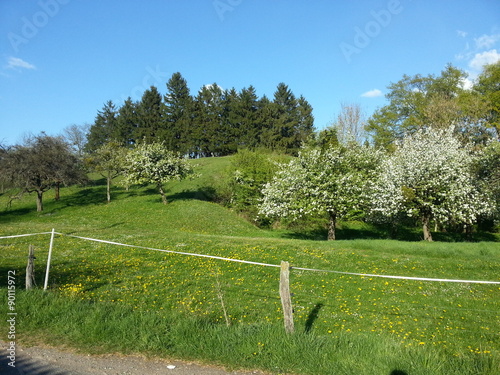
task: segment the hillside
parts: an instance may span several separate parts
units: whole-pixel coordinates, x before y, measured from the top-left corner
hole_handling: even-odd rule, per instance
[[[59,235],[55,237],[48,291],[22,291],[28,244],[35,244],[37,289],[44,284],[49,235],[0,239],[1,273],[16,270],[16,304],[18,315],[18,338],[22,343],[45,342],[74,346],[89,352],[122,352],[195,359],[237,367],[259,368],[276,373],[329,374],[333,371],[344,374],[390,373],[397,370],[410,374],[495,374],[500,362],[499,312],[498,285],[380,278],[372,275],[392,275],[426,278],[495,281],[500,273],[500,244],[486,241],[474,243],[433,243],[356,239],[332,242],[293,239],[294,232],[263,230],[219,205],[205,200],[213,180],[218,179],[231,160],[227,158],[197,159],[199,178],[167,184],[169,204],[162,206],[160,196],[152,187],[114,188],[112,203],[106,204],[105,186],[98,180],[90,186],[64,188],[59,202],[53,202],[50,191],[45,198],[45,212],[37,215],[33,197],[27,196],[13,202],[11,209],[0,212],[0,236],[51,231],[135,245],[126,247]],[[271,266],[253,265],[188,255],[184,253],[216,256],[275,265],[286,259],[294,267],[367,274],[371,276],[291,269],[291,279],[296,335],[284,335],[278,286],[279,270]],[[6,306],[6,277],[0,283],[4,290],[1,303]],[[5,205],[8,193],[0,196],[0,207]],[[168,253],[143,248],[165,249]]]

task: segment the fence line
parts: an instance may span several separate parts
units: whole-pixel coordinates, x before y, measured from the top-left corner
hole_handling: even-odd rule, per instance
[[[256,265],[279,268],[282,265],[264,263],[224,257],[193,253],[175,251],[127,244],[111,241],[91,238],[66,234],[58,232],[41,232],[43,233],[26,234],[0,237],[0,239],[12,238],[50,234],[54,234],[90,241],[115,245],[140,249],[156,251],[189,256],[201,257],[220,260]],[[400,276],[389,275],[371,274],[348,272],[298,267],[292,266],[291,269],[314,272],[322,272],[365,277],[372,277],[396,279],[437,282],[461,283],[490,284],[500,284],[500,281],[465,280],[455,279],[428,278],[422,277]]]

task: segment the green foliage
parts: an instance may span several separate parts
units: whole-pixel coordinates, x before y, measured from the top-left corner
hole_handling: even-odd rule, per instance
[[[91,154],[84,159],[84,162],[87,168],[92,171],[98,173],[107,180],[107,201],[111,202],[111,196],[110,191],[112,180],[121,174],[123,170],[125,162],[125,158],[128,150],[116,142],[111,141],[102,145]]]
[[[431,127],[435,129],[444,129],[454,125],[458,134],[462,134],[465,142],[474,142],[478,144],[483,144],[492,137],[488,129],[492,127],[491,108],[490,100],[486,94],[477,95],[479,91],[472,91],[464,88],[464,82],[467,77],[465,73],[449,65],[437,77],[433,75],[423,76],[419,74],[412,76],[404,75],[401,80],[388,86],[389,92],[386,96],[389,101],[389,104],[377,110],[369,120],[366,129],[371,135],[376,146],[392,150],[398,140],[422,128]],[[483,91],[489,91],[486,87]]]
[[[493,205],[492,217],[499,221],[500,221],[500,142],[495,141],[492,142],[480,152],[478,157],[475,161],[474,168],[476,179],[479,189],[492,198]]]
[[[496,132],[497,139],[500,140],[500,61],[490,65],[486,65],[482,73],[479,77],[477,83],[474,87],[474,89],[486,98],[490,105],[487,120],[487,122]]]
[[[258,220],[257,213],[257,207],[262,197],[262,187],[271,180],[278,168],[278,163],[290,158],[284,155],[277,154],[261,149],[254,151],[244,149],[239,151],[232,157],[230,167],[227,169],[224,175],[216,185],[217,195],[216,199],[224,205],[233,209],[247,216],[253,221]]]

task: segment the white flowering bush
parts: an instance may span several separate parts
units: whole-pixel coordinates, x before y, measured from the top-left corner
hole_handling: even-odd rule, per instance
[[[371,195],[372,213],[388,218],[394,217],[401,213],[411,217],[419,218],[422,222],[425,240],[433,241],[429,227],[430,221],[434,219],[441,223],[453,222],[471,225],[476,221],[479,214],[486,212],[491,208],[488,197],[480,193],[475,186],[473,179],[472,168],[474,157],[470,149],[463,146],[453,134],[453,128],[442,130],[431,129],[420,130],[404,139],[393,155],[388,156],[381,165],[379,179],[371,186]]]
[[[167,204],[167,200],[163,186],[168,181],[176,179],[178,180],[186,178],[193,173],[193,169],[189,163],[177,153],[170,151],[161,143],[155,143],[147,144],[137,144],[136,147],[128,152],[125,158],[124,175],[124,179],[123,183],[127,185],[136,184],[155,184],[162,198],[162,203]]]
[[[329,223],[328,240],[335,240],[335,224],[338,219],[346,217],[348,213],[361,209],[364,202],[364,196],[363,192],[366,185],[374,176],[376,168],[381,158],[381,154],[371,148],[358,145],[354,143],[345,146],[323,150],[314,149],[302,150],[297,158],[286,164],[281,164],[279,169],[272,181],[266,184],[262,192],[263,198],[259,208],[259,214],[268,217],[284,217],[296,219],[309,215],[321,213],[327,213],[329,217]]]

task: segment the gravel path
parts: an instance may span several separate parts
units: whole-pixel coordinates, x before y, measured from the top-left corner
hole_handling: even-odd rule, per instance
[[[208,366],[176,360],[153,359],[137,356],[124,356],[116,354],[100,355],[87,355],[65,350],[48,347],[37,346],[26,348],[17,346],[15,368],[8,365],[9,361],[7,352],[8,346],[6,342],[0,341],[1,356],[0,361],[0,374],[5,375],[257,375],[266,375],[259,371],[237,371],[229,372],[214,366]]]

